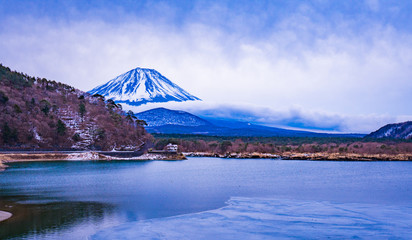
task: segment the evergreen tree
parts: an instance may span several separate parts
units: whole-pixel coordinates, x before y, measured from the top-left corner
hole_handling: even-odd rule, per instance
[[[66,127],[64,123],[59,119],[57,123],[57,134],[61,136],[65,135],[66,129]]]
[[[2,131],[2,138],[4,143],[8,143],[17,142],[18,138],[17,129],[13,128],[13,129],[10,128],[7,122],[3,124]]]
[[[81,117],[83,118],[86,112],[86,108],[84,103],[82,101],[79,105],[79,112]]]
[[[144,127],[142,126],[147,126],[147,122],[143,120],[137,119],[136,120],[137,125],[141,126]]]
[[[135,118],[136,119],[138,118],[134,115],[133,111],[129,110],[127,113],[126,118],[127,120],[133,122]]]
[[[9,143],[10,140],[11,130],[7,122],[5,123],[4,124],[2,130],[2,138],[4,143]]]

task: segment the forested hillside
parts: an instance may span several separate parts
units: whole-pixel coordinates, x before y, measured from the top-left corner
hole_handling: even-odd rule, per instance
[[[91,95],[62,83],[41,78],[37,78],[13,71],[0,64],[0,149],[93,149],[110,150],[115,149],[119,150],[126,149],[130,150],[137,149],[152,138],[145,130],[140,121],[134,117],[133,112],[125,113],[120,105],[99,95]]]

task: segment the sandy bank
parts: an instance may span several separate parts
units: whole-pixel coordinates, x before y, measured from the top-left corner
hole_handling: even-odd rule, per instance
[[[0,211],[0,222],[5,220],[11,217],[12,215],[11,213],[3,211]]]
[[[69,154],[63,153],[36,153],[32,152],[34,153],[12,153],[0,154],[0,160],[4,163],[19,161],[50,161],[61,160],[65,160],[68,158]]]

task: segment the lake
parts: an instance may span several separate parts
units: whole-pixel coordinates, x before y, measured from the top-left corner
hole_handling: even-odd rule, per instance
[[[15,214],[9,220],[0,223],[0,239],[175,239],[251,239],[309,239],[313,238],[408,239],[412,233],[412,162],[346,162],[324,161],[301,161],[254,159],[190,158],[186,161],[80,161],[11,163],[9,168],[0,173],[0,210],[9,211]]]

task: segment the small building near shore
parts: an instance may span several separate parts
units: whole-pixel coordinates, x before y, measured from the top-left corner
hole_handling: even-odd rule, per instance
[[[166,147],[166,151],[169,152],[177,152],[178,150],[178,145],[169,143]]]

